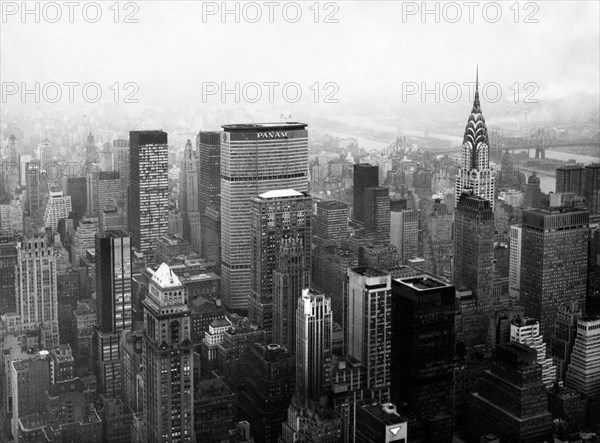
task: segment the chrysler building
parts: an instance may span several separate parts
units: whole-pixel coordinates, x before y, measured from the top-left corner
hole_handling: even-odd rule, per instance
[[[487,129],[483,115],[481,110],[478,87],[478,72],[476,78],[476,87],[473,107],[466,126],[464,136],[462,147],[462,160],[458,172],[456,180],[455,197],[455,206],[457,205],[462,193],[470,193],[483,198],[489,201],[492,209],[494,208],[495,184],[495,178],[489,164],[489,150]]]

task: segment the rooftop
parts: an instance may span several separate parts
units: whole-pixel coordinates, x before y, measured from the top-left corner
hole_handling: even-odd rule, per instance
[[[400,279],[396,279],[396,281],[411,287],[417,290],[421,291],[451,286],[439,280],[435,279],[430,276],[421,275],[421,276]]]
[[[250,132],[268,130],[301,130],[306,128],[307,124],[296,122],[273,122],[269,123],[256,123],[238,124],[222,125],[222,128],[227,132]]]
[[[363,266],[365,267],[359,267],[351,268],[351,271],[357,274],[367,277],[372,277],[386,276],[390,275],[386,272],[382,270],[373,267],[367,266]]]
[[[286,189],[282,190],[278,190],[268,191],[264,193],[259,195],[259,197],[265,199],[275,198],[292,197],[297,197],[306,195],[300,192],[291,189]]]
[[[182,286],[180,281],[176,274],[172,272],[172,271],[166,263],[162,263],[156,272],[153,272],[152,279],[156,283],[163,288],[174,287]]]

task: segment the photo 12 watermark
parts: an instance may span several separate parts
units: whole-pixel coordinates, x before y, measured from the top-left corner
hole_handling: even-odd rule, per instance
[[[425,2],[403,1],[401,7],[401,17],[402,23],[416,22],[425,23],[474,23],[478,22],[491,23],[497,23],[503,20],[517,23],[534,24],[539,23],[538,14],[541,8],[537,2],[479,2],[475,1],[457,2],[453,1],[443,2],[436,1],[432,2]]]
[[[476,82],[464,82],[461,84],[457,82],[434,82],[430,83],[409,81],[411,82],[401,82],[402,90],[402,103],[414,102],[427,103],[459,103],[464,97],[468,97],[469,102],[473,102],[475,95],[475,91],[477,87]],[[496,103],[503,99],[512,101],[515,103],[538,103],[539,101],[536,96],[540,89],[539,85],[535,82],[525,82],[523,83],[515,82],[509,86],[504,88],[498,82],[487,82],[478,84],[479,94],[482,101],[489,103]]]
[[[77,102],[92,103],[98,103],[102,98],[117,103],[140,103],[137,95],[140,89],[136,82],[116,82],[105,85],[95,82],[87,82],[68,81],[64,82],[1,82],[1,103],[17,102],[26,103],[73,103]]]
[[[139,23],[138,14],[141,8],[137,2],[79,2],[75,1],[57,2],[24,2],[0,1],[1,22],[5,24],[13,22],[26,23],[75,23],[79,22],[95,24],[104,21],[129,24]]]
[[[291,23],[308,22],[330,24],[339,23],[338,14],[340,7],[337,2],[277,2],[273,1],[261,2],[212,2],[202,1],[202,23],[216,22],[225,23],[274,23],[278,22]]]
[[[266,82],[203,82],[201,86],[203,103],[216,102],[223,104],[237,104],[244,103],[248,104],[263,103],[297,103],[304,98],[314,103],[339,103],[337,95],[341,87],[335,82],[315,82],[311,84],[301,84],[297,82],[271,82]]]

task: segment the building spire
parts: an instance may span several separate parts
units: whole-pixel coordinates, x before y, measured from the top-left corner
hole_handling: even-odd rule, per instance
[[[470,112],[473,114],[479,114],[481,113],[481,109],[479,96],[478,83],[479,85],[478,78],[478,65],[477,63],[476,70],[476,85],[475,94],[472,111]]]

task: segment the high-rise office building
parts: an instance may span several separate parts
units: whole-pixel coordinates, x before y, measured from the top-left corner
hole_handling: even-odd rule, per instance
[[[397,413],[396,406],[390,403],[379,404],[379,403],[365,403],[356,406],[356,416],[351,441],[367,443],[378,443],[403,442],[407,441],[407,433],[408,425],[407,420]]]
[[[571,192],[578,196],[584,196],[584,166],[576,164],[574,165],[565,165],[556,169],[556,179],[555,192],[560,193]]]
[[[220,234],[221,227],[220,212],[220,191],[221,187],[220,174],[220,133],[216,131],[200,131],[196,138],[196,147],[199,164],[198,170],[199,178],[198,182],[199,190],[198,194],[199,200],[198,210],[200,214],[201,236],[201,253],[210,261],[219,262],[221,257]]]
[[[62,190],[58,189],[50,189],[49,194],[44,213],[44,226],[51,229],[53,233],[56,232],[59,220],[68,218],[71,211],[72,211],[71,198],[70,196],[64,196]]]
[[[418,225],[419,221],[418,212],[414,210],[400,209],[396,207],[391,209],[390,220],[390,243],[396,246],[401,261],[404,265],[410,259],[418,258],[418,242],[419,238],[418,231]]]
[[[36,230],[42,226],[43,222],[42,215],[43,217],[42,210],[44,197],[42,189],[41,171],[39,162],[35,162],[26,163],[25,179],[26,183],[25,194],[26,196],[24,209],[32,219],[34,230]]]
[[[521,270],[521,249],[522,227],[515,225],[510,226],[509,243],[509,295],[514,300],[518,300],[520,296]]]
[[[17,244],[16,293],[17,312],[20,322],[20,330],[41,330],[42,342],[45,349],[52,349],[59,345],[58,309],[57,276],[55,249],[51,239],[45,235],[35,235],[31,237],[22,237]]]
[[[560,304],[576,301],[581,307],[585,308],[586,296],[588,223],[589,215],[588,211],[571,208],[553,208],[549,210],[535,209],[523,211],[521,254],[523,258],[521,266],[521,303],[524,307],[527,316],[539,319],[544,341],[549,342],[553,335],[553,328],[557,310]]]
[[[97,288],[96,292],[98,323],[99,329],[104,332],[120,333],[122,331],[132,329],[131,279],[132,275],[131,256],[131,243],[129,235],[122,231],[108,231],[103,234],[96,234],[95,239],[96,261],[96,280]]]
[[[367,382],[366,386],[371,392],[372,397],[379,402],[389,401],[390,375],[391,328],[391,276],[386,272],[370,267],[360,267],[348,269],[348,278],[346,284],[344,335],[345,340],[345,350],[348,355],[362,362],[366,369]]]
[[[17,264],[17,245],[18,237],[13,234],[0,233],[0,312],[3,314],[16,312],[17,308],[16,299],[15,265]]]
[[[592,163],[594,164],[586,165],[584,173],[584,193],[585,203],[591,216],[595,216],[600,215],[600,163]]]
[[[539,208],[541,203],[541,191],[540,178],[538,177],[536,172],[532,172],[532,174],[528,177],[526,186],[524,199],[523,206],[526,208]]]
[[[593,398],[600,395],[600,316],[590,316],[579,319],[577,326],[577,334],[571,356],[571,360],[566,375],[566,386],[572,388],[581,393]]]
[[[65,194],[71,197],[72,210],[74,213],[74,218],[78,219],[84,216],[87,210],[87,177],[65,177],[63,183],[63,187]]]
[[[119,173],[120,187],[120,198],[123,203],[123,208],[126,215],[129,205],[130,163],[129,140],[121,139],[114,139],[112,143],[113,145],[112,149],[113,155],[113,169]],[[126,218],[126,223],[127,229],[129,229],[128,216]]]
[[[378,187],[379,183],[379,167],[370,164],[362,163],[354,165],[353,186],[353,220],[363,223],[365,222],[365,188]]]
[[[332,345],[332,323],[331,301],[327,296],[311,289],[303,289],[301,297],[297,300],[296,323],[297,328],[296,335],[296,394],[297,403],[306,405],[309,401],[318,399],[325,394],[331,383]]]
[[[87,214],[95,217],[99,217],[101,211],[108,206],[117,206],[121,205],[121,184],[118,171],[101,171],[97,172],[90,172],[87,176]]]
[[[303,264],[307,273],[310,269],[312,198],[306,194],[290,189],[269,191],[251,199],[251,250],[252,258],[250,263],[251,269],[251,279],[250,296],[248,302],[248,317],[263,330],[271,332],[273,324],[273,273],[279,265],[279,254],[284,241],[288,240],[299,245],[304,256]],[[291,297],[293,305],[301,293],[294,294],[277,294]],[[289,304],[278,301],[278,307]]]
[[[310,286],[310,274],[311,262],[310,247],[307,248],[302,238],[282,240],[277,258],[278,262],[273,273],[273,342],[286,347],[291,353],[295,355],[296,337],[296,313],[297,301],[301,294],[303,289]]]
[[[447,205],[438,200],[434,200],[432,208],[425,220],[424,219],[422,241],[424,248],[423,258],[431,263],[431,270],[434,274],[450,278],[452,271],[453,241],[452,237],[453,223],[453,214],[449,212]],[[414,238],[416,238],[418,253],[418,219],[416,225],[416,234],[414,227],[410,227],[409,232],[411,235],[404,238],[411,239],[409,244],[412,249],[415,242]],[[392,217],[395,217],[394,209],[392,209]]]
[[[455,215],[454,234],[454,263],[453,284],[458,288],[466,288],[472,291],[476,298],[478,307],[482,310],[487,310],[494,305],[493,292],[494,262],[494,216],[490,201],[476,195],[463,194],[458,204]]]
[[[455,319],[456,303],[454,286],[428,276],[418,276],[392,280],[392,302],[391,385],[391,399],[394,404],[405,402],[420,423],[423,441],[450,441],[452,434],[453,381],[453,363],[455,348]]]
[[[100,158],[93,134],[92,135],[91,130],[86,139],[85,150],[85,164],[100,163]]]
[[[223,305],[230,309],[243,311],[247,309],[251,280],[250,262],[251,228],[250,220],[251,206],[251,198],[268,191],[280,189],[293,189],[299,192],[308,192],[308,132],[304,123],[279,123],[224,125],[221,142],[221,244],[222,248],[221,259],[222,297]]]
[[[80,260],[85,258],[87,249],[94,249],[95,241],[95,236],[98,231],[98,217],[86,217],[84,216],[79,223],[75,231],[71,251],[71,263],[76,266],[80,266]]]
[[[147,441],[155,442],[192,441],[193,431],[193,362],[190,336],[191,330],[190,310],[187,304],[186,290],[176,275],[170,269],[164,262],[155,272],[151,272],[148,295],[143,299],[145,328],[143,352],[145,403],[144,408],[144,418],[147,428]]]
[[[130,131],[130,227],[132,244],[135,249],[143,253],[147,261],[152,260],[156,239],[168,232],[168,156],[167,133],[160,130],[155,131]]]
[[[348,236],[348,218],[349,214],[348,205],[340,201],[332,200],[334,201],[321,201],[317,202],[317,211],[314,219],[313,232],[315,239],[327,243],[331,242],[339,246],[342,240]]]
[[[183,238],[190,243],[195,251],[200,252],[201,248],[201,236],[199,204],[199,185],[198,158],[196,153],[192,147],[191,141],[188,139],[184,151],[184,157],[181,163],[180,180],[180,192],[179,196],[180,202],[179,207],[183,213]]]
[[[482,374],[477,392],[473,393],[469,399],[467,416],[469,441],[482,441],[485,436],[493,434],[501,441],[537,441],[551,441],[553,428],[552,414],[548,411],[548,399],[546,390],[542,380],[542,368],[537,362],[536,350],[515,341],[496,347],[491,367]]]
[[[372,234],[377,243],[382,244],[389,244],[390,240],[390,205],[389,192],[388,188],[382,187],[369,187],[364,189],[364,194],[363,198],[364,202],[363,211],[365,233]]]
[[[525,345],[537,351],[537,361],[542,368],[542,381],[548,389],[555,383],[557,371],[553,361],[552,357],[546,358],[546,344],[540,334],[539,321],[525,317],[523,318],[516,318],[511,325],[511,340]]]
[[[465,130],[462,147],[462,160],[458,172],[456,180],[455,199],[455,205],[458,206],[462,193],[469,189],[476,196],[489,201],[492,210],[494,209],[495,189],[495,176],[489,164],[489,144],[486,124],[481,109],[478,88],[478,78],[477,76],[475,94],[473,106]]]
[[[578,322],[583,314],[577,302],[572,302],[568,304],[561,304],[557,311],[551,350],[552,352],[553,361],[557,368],[557,380],[564,382],[569,364],[571,360],[571,355],[577,333],[577,328]]]

